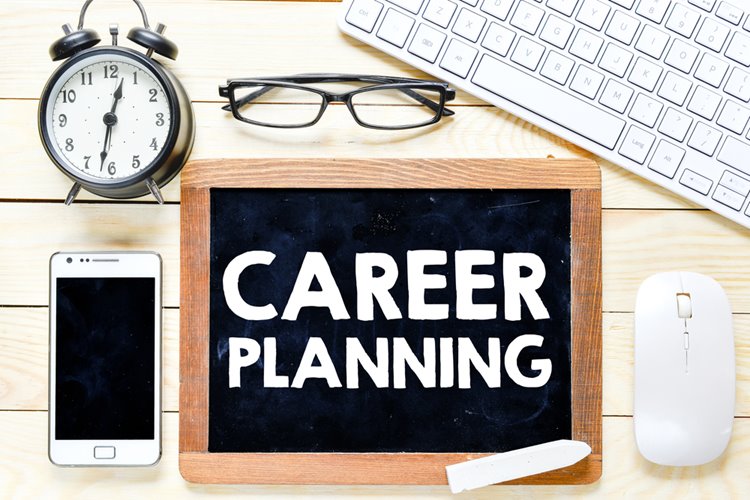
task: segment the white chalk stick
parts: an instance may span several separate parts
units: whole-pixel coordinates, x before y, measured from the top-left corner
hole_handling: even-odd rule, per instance
[[[465,490],[470,490],[501,482],[512,480],[569,466],[578,462],[590,454],[592,450],[589,445],[583,442],[570,440],[560,440],[551,442],[511,451],[461,463],[446,466],[447,477],[452,493],[458,493]]]

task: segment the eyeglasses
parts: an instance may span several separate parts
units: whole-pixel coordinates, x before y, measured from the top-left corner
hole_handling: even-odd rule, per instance
[[[361,126],[374,129],[399,130],[420,127],[436,123],[444,116],[450,116],[455,113],[445,107],[445,102],[455,99],[455,92],[447,83],[407,78],[361,75],[315,74],[293,75],[295,76],[228,80],[227,85],[219,87],[219,95],[229,99],[229,104],[222,107],[240,121],[261,126],[280,128],[299,128],[311,126],[318,122],[330,103],[344,102],[356,122]],[[343,94],[336,94],[306,85],[312,83],[332,83],[371,84]]]

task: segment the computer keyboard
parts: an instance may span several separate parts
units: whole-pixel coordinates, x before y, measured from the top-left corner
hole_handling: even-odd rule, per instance
[[[344,0],[338,22],[342,31],[547,130],[746,227],[750,227],[750,15],[727,1],[709,0]]]

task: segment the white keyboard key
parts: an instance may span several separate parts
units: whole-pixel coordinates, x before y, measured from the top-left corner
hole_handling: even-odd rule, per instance
[[[640,21],[623,13],[624,12],[618,10],[614,13],[606,31],[607,35],[621,42],[626,45],[630,45],[640,24]]]
[[[729,33],[729,28],[713,19],[709,17],[706,17],[695,39],[697,43],[714,51],[719,52],[724,44]]]
[[[717,121],[717,124],[729,130],[741,135],[750,119],[750,110],[730,100],[727,100],[721,112]],[[748,158],[748,162],[750,162],[750,158]]]
[[[625,110],[633,94],[633,90],[626,86],[612,79],[609,79],[600,99],[598,102],[619,113],[624,113]]]
[[[635,84],[651,93],[653,91],[662,72],[662,67],[647,60],[641,57],[638,57],[629,76],[628,81]]]
[[[446,37],[443,33],[425,24],[420,24],[410,45],[409,52],[429,62],[433,63],[441,49]]]
[[[460,11],[452,31],[457,34],[473,42],[477,41],[486,21],[483,17],[465,8]]]
[[[701,152],[709,156],[713,155],[723,134],[715,129],[701,122],[698,122],[688,142],[688,146]]]
[[[510,24],[530,34],[535,34],[540,24],[544,14],[543,10],[525,1],[521,1],[518,6],[512,18]]]
[[[397,5],[410,12],[417,14],[422,6],[423,0],[387,0],[391,3]]]
[[[450,22],[456,10],[457,6],[456,4],[447,0],[430,0],[423,14],[423,17],[428,20],[441,27],[446,28]]]
[[[507,17],[514,2],[514,0],[484,0],[481,7],[482,11],[500,20],[505,20]]]
[[[676,4],[670,15],[666,24],[666,28],[687,38],[691,38],[694,30],[700,18],[700,13],[688,8],[681,4]]]
[[[724,89],[725,92],[745,102],[750,102],[750,73],[743,71],[738,68],[734,68],[730,76]]]
[[[716,112],[721,101],[721,97],[701,86],[698,86],[695,91],[687,107],[687,109],[709,120],[712,120]]]
[[[721,162],[734,168],[746,174],[750,175],[750,161],[747,160],[750,158],[750,144],[742,142],[732,137],[727,137],[717,158]]]
[[[660,59],[669,40],[669,35],[647,24],[644,27],[635,46],[636,49],[656,59]]]
[[[718,185],[713,195],[713,199],[735,210],[739,211],[744,203],[745,197],[723,186]]]
[[[708,12],[712,10],[715,4],[715,0],[689,0],[687,2]]]
[[[373,29],[384,5],[374,0],[354,0],[348,13],[345,18],[348,23],[370,33]]]
[[[678,39],[675,39],[665,59],[665,63],[685,73],[690,73],[693,66],[699,53],[697,48]]]
[[[603,75],[583,65],[579,65],[577,70],[571,82],[570,87],[574,91],[591,99],[594,99],[604,79]]]
[[[660,88],[657,95],[679,106],[683,105],[692,86],[691,82],[685,78],[681,77],[670,71],[666,75]]]
[[[649,168],[671,179],[673,178],[685,154],[684,150],[666,141],[661,140],[658,145],[652,158],[649,164]]]
[[[723,174],[719,182],[719,184],[728,188],[744,196],[750,195],[750,180],[745,179],[727,170]]]
[[[569,51],[572,54],[590,63],[593,63],[599,52],[603,43],[603,40],[587,31],[579,29]]]
[[[475,48],[463,43],[456,39],[452,39],[449,44],[440,64],[441,67],[462,78],[466,78],[472,66],[478,52]]]
[[[599,63],[599,67],[619,77],[623,77],[625,74],[632,58],[632,54],[618,46],[609,42]]]
[[[662,133],[679,142],[684,140],[689,128],[692,123],[692,118],[672,108],[668,108],[658,129]]]
[[[700,80],[714,87],[718,88],[726,73],[729,67],[727,63],[707,53],[702,58],[695,72],[695,77]]]
[[[410,17],[394,9],[389,9],[386,14],[377,33],[378,37],[398,47],[402,48],[414,24],[414,20]]]
[[[627,9],[631,9],[635,2],[635,0],[609,0],[614,3]]]
[[[502,56],[506,56],[515,36],[514,32],[496,23],[491,23],[485,36],[482,42],[482,46]]]
[[[547,7],[556,11],[566,16],[571,16],[579,0],[547,0]]]
[[[654,127],[663,106],[660,102],[650,98],[640,92],[635,100],[630,112],[628,116],[640,123],[649,127]]]
[[[601,30],[610,10],[609,6],[598,0],[585,0],[579,10],[576,20],[598,31]]]
[[[562,49],[566,46],[574,27],[572,24],[554,15],[549,15],[540,35],[541,39]]]
[[[680,184],[684,185],[704,195],[708,194],[713,184],[711,180],[689,169],[685,169],[680,179]]]
[[[540,73],[544,76],[562,85],[565,84],[574,66],[573,60],[565,57],[554,51],[550,51]]]
[[[636,13],[658,24],[660,24],[670,4],[670,0],[641,0],[636,10]]]
[[[631,126],[626,135],[622,145],[619,150],[620,154],[640,164],[643,164],[655,140],[653,135],[635,126]]]
[[[477,85],[537,114],[542,114],[549,120],[563,127],[573,131],[610,150],[614,148],[625,126],[625,122],[553,86],[526,74],[512,66],[485,55],[480,62],[472,80]],[[575,108],[574,114],[568,111]]]
[[[544,53],[545,49],[542,45],[532,41],[525,37],[520,37],[519,41],[510,59],[532,71],[535,71]]]
[[[719,5],[716,11],[716,16],[734,25],[738,25],[743,15],[743,11],[735,6],[723,1]]]
[[[745,66],[750,66],[750,37],[744,35],[740,33],[735,33],[725,53],[727,57]]]

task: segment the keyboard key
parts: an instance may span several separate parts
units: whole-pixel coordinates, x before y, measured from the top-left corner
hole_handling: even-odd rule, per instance
[[[688,142],[688,146],[709,156],[713,155],[723,134],[715,129],[701,122],[698,122]]]
[[[744,35],[740,33],[735,33],[725,53],[727,57],[745,66],[750,66],[750,37]]]
[[[566,16],[571,16],[579,0],[547,0],[547,7],[556,11]]]
[[[750,175],[750,161],[747,160],[750,158],[750,144],[745,143],[730,136],[725,141],[717,157],[719,161],[736,169],[746,174]]]
[[[665,63],[685,73],[690,73],[693,66],[699,53],[698,49],[678,39],[675,39],[665,59]]]
[[[544,53],[545,49],[542,45],[532,41],[525,37],[521,37],[510,59],[532,71],[535,71]]]
[[[628,131],[618,153],[640,164],[643,164],[654,142],[655,138],[653,135],[635,126],[631,126]]]
[[[645,25],[639,38],[635,46],[636,49],[656,59],[660,59],[669,40],[669,35],[663,32],[658,30],[650,25]]]
[[[610,78],[600,98],[599,102],[611,109],[623,114],[633,94],[633,90],[626,86]]]
[[[721,112],[717,121],[717,124],[729,130],[741,135],[750,119],[750,110],[749,110],[730,100],[727,100]],[[746,160],[750,163],[750,157]]]
[[[429,62],[434,63],[437,56],[441,49],[446,37],[443,33],[425,24],[420,24],[410,45],[409,52]]]
[[[500,20],[504,20],[506,19],[515,0],[484,0],[481,7],[482,11]]]
[[[599,63],[599,67],[619,77],[624,77],[632,57],[631,53],[612,43],[609,43],[606,48]]]
[[[354,0],[346,17],[346,22],[363,30],[369,33],[372,31],[384,5],[374,0]]]
[[[590,99],[594,99],[604,79],[603,75],[583,65],[579,65],[570,85],[570,88],[576,92],[589,98]]]
[[[692,122],[692,118],[672,108],[668,108],[658,129],[662,133],[679,142],[683,141]]]
[[[683,105],[692,86],[690,81],[671,72],[668,71],[658,92],[659,96],[679,106]]]
[[[579,29],[569,51],[572,54],[590,63],[593,63],[597,56],[603,44],[603,40],[587,31]]]
[[[745,179],[735,174],[728,170],[725,170],[719,182],[719,184],[724,186],[743,196],[750,194],[750,180]]]
[[[666,24],[666,28],[687,38],[691,38],[694,30],[700,18],[700,13],[688,8],[681,4],[676,4],[670,15]]]
[[[473,42],[477,41],[486,21],[483,17],[467,9],[461,9],[452,31],[457,34]]]
[[[652,158],[649,164],[649,168],[671,179],[675,176],[677,170],[685,154],[684,150],[666,141],[661,140],[658,145]]]
[[[689,169],[685,169],[680,179],[680,184],[684,185],[704,195],[708,194],[713,184],[711,180]]]
[[[413,13],[413,14],[417,14],[422,6],[423,0],[387,0],[391,3],[401,7],[406,10]]]
[[[628,116],[640,123],[649,127],[654,127],[663,106],[660,102],[650,98],[640,92],[635,100],[632,108]]]
[[[712,120],[716,112],[721,101],[721,97],[718,95],[698,85],[687,107],[687,109],[709,120]]]
[[[502,26],[492,22],[482,42],[482,46],[502,56],[506,56],[515,36],[514,32]]]
[[[744,203],[745,197],[723,186],[719,185],[714,192],[713,199],[735,210],[739,211]]]
[[[714,87],[718,88],[726,73],[729,67],[727,63],[707,53],[702,58],[695,73],[696,78]]]
[[[750,102],[750,73],[743,71],[738,68],[734,68],[730,76],[724,89],[725,92],[745,102]]]
[[[660,24],[670,4],[670,0],[641,0],[636,10],[636,13],[658,24]]]
[[[626,45],[630,45],[640,24],[638,20],[625,14],[621,11],[616,11],[613,16],[606,31],[607,35],[621,42]]]
[[[574,27],[572,24],[554,15],[549,15],[544,27],[541,32],[540,37],[541,39],[562,49],[566,46]]]
[[[462,78],[466,78],[472,66],[478,52],[476,49],[453,38],[449,44],[440,64],[441,67]]]
[[[662,72],[661,66],[650,62],[640,56],[636,61],[629,77],[628,81],[635,84],[651,93],[653,91]]]
[[[714,51],[719,52],[724,44],[729,33],[729,28],[709,17],[706,17],[695,39],[697,43]]]
[[[403,47],[410,32],[414,24],[414,20],[410,17],[394,9],[389,9],[386,14],[377,33],[378,37],[400,48]]]
[[[525,1],[521,1],[518,6],[512,18],[510,24],[530,34],[535,34],[540,24],[544,14],[543,10]]]
[[[734,25],[738,25],[743,15],[742,10],[726,2],[721,2],[718,7],[716,11],[716,16]]]
[[[688,3],[709,12],[714,8],[715,0],[688,0]]]
[[[585,0],[579,10],[576,20],[598,31],[601,30],[611,8],[599,0]]]
[[[463,2],[474,7],[477,5],[478,1],[479,0],[460,0]]]
[[[565,57],[554,51],[550,51],[540,73],[544,76],[562,85],[565,84],[574,66],[573,60]]]
[[[447,0],[430,0],[423,14],[424,18],[443,28],[446,28],[450,22],[457,8],[456,4]]]
[[[631,9],[635,2],[635,0],[609,0],[616,4],[627,9]]]
[[[472,80],[477,85],[535,113],[542,115],[551,121],[609,149],[614,148],[625,126],[625,122],[580,99],[527,74],[512,66],[485,55],[480,62]],[[576,112],[569,112],[573,108]],[[503,75],[502,79],[497,77]]]

